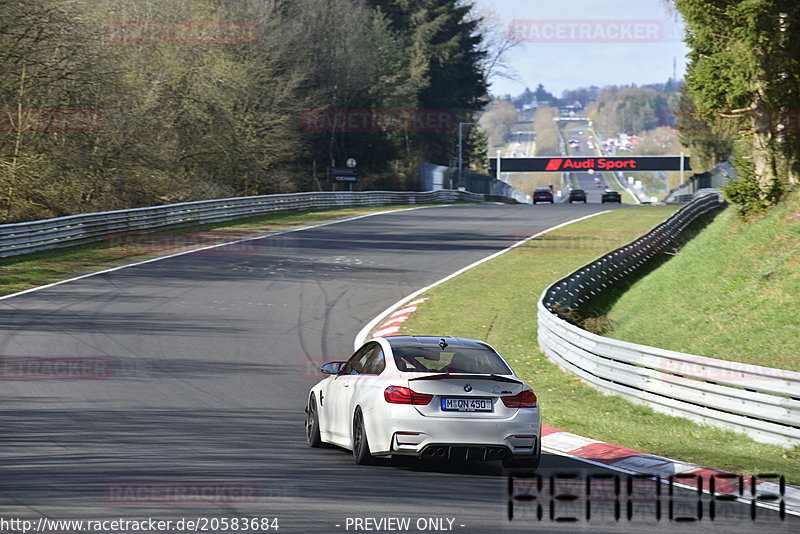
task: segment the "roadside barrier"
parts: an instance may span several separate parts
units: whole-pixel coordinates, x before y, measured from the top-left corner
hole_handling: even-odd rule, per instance
[[[796,372],[698,356],[616,340],[590,333],[567,321],[565,317],[604,291],[630,276],[650,259],[664,250],[697,217],[717,207],[721,201],[718,195],[706,195],[691,202],[644,236],[589,263],[547,288],[538,302],[538,342],[550,359],[604,393],[620,395],[633,402],[647,405],[657,411],[744,433],[757,441],[791,447],[800,443],[800,373]]]
[[[221,222],[288,210],[359,206],[377,206],[391,204],[425,204],[463,201],[472,202],[504,200],[514,202],[509,199],[457,190],[440,190],[428,192],[389,192],[379,191],[357,192],[317,192],[255,196],[191,202],[150,207],[82,214],[36,221],[0,225],[0,257],[5,257],[101,240],[108,235],[134,231],[138,232],[192,225]]]

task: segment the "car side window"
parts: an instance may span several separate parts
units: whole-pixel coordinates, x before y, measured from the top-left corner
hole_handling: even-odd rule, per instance
[[[375,343],[373,348],[369,353],[363,371],[364,374],[377,375],[381,374],[385,368],[385,360],[383,351],[381,347],[378,343]]]
[[[374,342],[363,346],[354,353],[341,369],[340,374],[361,374],[363,371],[363,365],[373,348]]]
[[[359,349],[350,358],[342,369],[341,374],[350,375],[371,374],[368,370],[368,362],[370,357],[376,350],[382,354],[381,346],[377,343],[373,342],[365,345]]]

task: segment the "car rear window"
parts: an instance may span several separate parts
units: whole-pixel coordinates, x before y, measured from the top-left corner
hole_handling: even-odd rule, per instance
[[[448,345],[443,351],[437,346],[430,347],[422,345],[412,346],[393,347],[394,357],[398,370],[408,372],[459,373],[469,373],[511,375],[512,371],[498,355],[490,350],[476,347]]]

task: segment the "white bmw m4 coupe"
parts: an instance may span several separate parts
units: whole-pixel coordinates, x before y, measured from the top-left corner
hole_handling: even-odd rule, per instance
[[[374,457],[410,456],[434,460],[501,460],[508,467],[537,468],[540,459],[541,417],[536,395],[513,371],[503,358],[489,344],[465,338],[393,336],[372,339],[359,348],[349,360],[326,363],[321,370],[328,376],[314,386],[309,393],[306,408],[306,432],[308,445],[315,447],[328,443],[352,450],[355,463],[367,463]]]

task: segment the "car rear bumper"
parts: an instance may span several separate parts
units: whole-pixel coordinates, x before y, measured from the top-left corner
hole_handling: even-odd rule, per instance
[[[514,457],[530,455],[536,452],[541,433],[541,418],[539,409],[520,409],[512,417],[500,419],[494,418],[466,420],[460,417],[424,417],[412,414],[406,417],[399,416],[392,419],[388,447],[376,447],[376,452],[383,450],[385,454],[417,456],[422,458],[441,459],[465,459],[496,460],[513,453]]]

